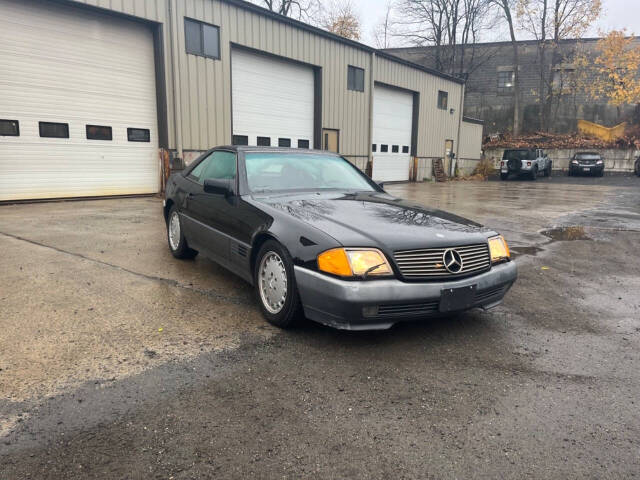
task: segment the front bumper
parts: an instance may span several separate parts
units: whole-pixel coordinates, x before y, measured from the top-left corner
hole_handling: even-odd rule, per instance
[[[575,164],[570,164],[569,168],[572,173],[581,174],[594,174],[592,173],[600,174],[604,169],[604,164],[591,164],[587,165]]]
[[[513,261],[494,266],[487,272],[463,279],[443,282],[433,282],[409,283],[394,279],[362,281],[349,281],[331,277],[315,271],[301,267],[295,266],[295,277],[306,317],[310,319],[339,329],[356,330],[386,329],[401,321],[447,315],[440,312],[440,300],[443,289],[477,286],[473,303],[464,309],[480,307],[489,308],[498,305],[517,278],[516,264]],[[366,308],[369,312],[362,312]]]

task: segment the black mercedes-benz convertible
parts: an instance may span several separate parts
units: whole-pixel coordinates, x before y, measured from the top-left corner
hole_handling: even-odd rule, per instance
[[[173,174],[168,180],[164,209],[169,247],[176,258],[192,258],[200,252],[254,285],[261,310],[267,320],[280,327],[287,327],[303,316],[330,326],[345,329],[385,329],[400,321],[444,315],[476,307],[489,308],[499,304],[516,279],[517,273],[504,237],[469,220],[393,197],[341,156],[322,151],[261,147],[216,147],[201,156],[182,172]]]

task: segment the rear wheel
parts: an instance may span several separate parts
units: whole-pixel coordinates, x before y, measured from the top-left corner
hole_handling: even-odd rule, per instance
[[[176,206],[173,206],[169,213],[167,223],[167,238],[170,250],[174,257],[182,259],[190,259],[195,257],[199,253],[195,250],[189,248],[185,238],[180,217]]]
[[[256,258],[256,265],[254,273],[254,284],[259,305],[262,313],[266,320],[272,324],[281,328],[293,327],[303,317],[301,304],[296,284],[292,260],[287,250],[276,241],[270,240],[262,245]]]

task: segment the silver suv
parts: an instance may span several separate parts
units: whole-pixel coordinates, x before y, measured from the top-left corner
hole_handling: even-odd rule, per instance
[[[529,149],[511,149],[505,150],[500,165],[500,176],[502,180],[506,180],[510,174],[521,176],[526,176],[534,181],[540,173],[547,177],[551,176],[552,166],[552,162],[542,149],[536,148]]]

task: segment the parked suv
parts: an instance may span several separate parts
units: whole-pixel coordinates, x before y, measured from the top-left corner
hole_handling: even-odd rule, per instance
[[[547,177],[551,176],[552,162],[542,149],[536,148],[529,149],[509,149],[504,151],[503,157],[500,166],[500,176],[502,180],[506,180],[510,174],[522,176],[526,175],[530,179],[535,180],[540,173]]]
[[[583,173],[594,174],[598,176],[603,176],[604,168],[604,160],[600,154],[596,152],[577,152],[570,161],[568,171],[568,176],[574,176]]]

